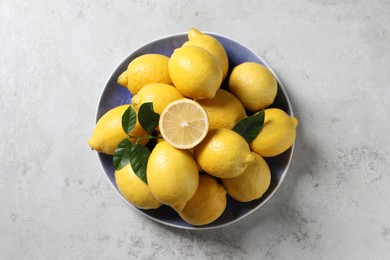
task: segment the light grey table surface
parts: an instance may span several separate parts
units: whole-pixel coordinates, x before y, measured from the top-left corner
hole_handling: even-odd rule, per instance
[[[390,118],[390,1],[366,1],[346,0],[250,1],[43,1],[0,1],[0,8],[0,154],[0,259],[179,259],[390,259],[390,148],[389,144]],[[282,186],[266,205],[245,219],[222,229],[197,232],[166,227],[143,217],[121,200],[106,179],[95,155],[88,147],[87,141],[93,130],[96,106],[103,86],[113,69],[134,49],[149,41],[169,34],[186,31],[192,27],[221,34],[239,41],[260,54],[274,69],[284,83],[292,101],[295,114],[300,120],[293,162]]]

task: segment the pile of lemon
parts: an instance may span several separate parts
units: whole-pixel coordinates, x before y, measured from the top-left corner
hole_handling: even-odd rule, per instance
[[[164,204],[170,206],[188,223],[194,225],[203,225],[211,223],[221,216],[226,207],[226,194],[241,202],[248,202],[262,197],[269,187],[271,180],[271,172],[263,157],[274,157],[284,152],[293,144],[296,134],[297,119],[276,108],[267,108],[273,103],[277,93],[277,81],[272,73],[263,65],[252,62],[246,62],[234,67],[228,76],[229,63],[225,49],[217,39],[192,28],[187,35],[189,39],[169,57],[159,54],[146,54],[135,59],[128,65],[128,69],[119,76],[118,83],[129,89],[133,96],[131,105],[122,105],[111,110],[100,118],[88,143],[94,150],[112,155],[120,141],[129,137],[122,128],[121,119],[126,109],[132,106],[136,112],[143,103],[152,102],[154,111],[160,115],[159,125],[156,129],[161,137],[153,148],[147,163],[147,182],[142,181],[134,172],[130,163],[114,173],[119,192],[134,206],[144,209],[155,209]],[[232,129],[239,121],[263,109],[265,114],[264,123],[257,137],[250,143]],[[144,136],[148,135],[138,122],[130,134],[134,136]],[[228,90],[220,89],[222,81],[228,77]],[[142,139],[139,143],[145,144],[149,139]]]

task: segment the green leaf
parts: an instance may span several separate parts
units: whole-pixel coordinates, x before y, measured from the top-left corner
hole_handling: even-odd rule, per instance
[[[236,132],[242,136],[249,143],[250,143],[256,138],[260,131],[263,125],[264,121],[264,117],[265,115],[264,110],[262,110],[257,113],[249,117],[243,119],[236,124],[232,130]]]
[[[142,180],[146,183],[147,183],[146,171],[147,165],[148,160],[151,152],[150,152],[148,148],[144,146],[139,144],[134,144],[136,145],[133,145],[130,151],[130,163],[133,170],[136,175]]]
[[[113,158],[113,162],[115,170],[119,170],[130,162],[130,152],[133,145],[132,144],[129,139],[123,139],[118,145],[114,153]]]
[[[135,111],[131,105],[129,107],[124,113],[122,117],[122,127],[126,134],[127,132],[128,136],[130,133],[134,128],[136,124],[137,118],[136,112]]]
[[[139,107],[138,120],[143,129],[149,134],[152,134],[153,130],[158,126],[159,122],[160,115],[159,114],[154,112],[153,104],[152,102],[148,102],[143,104]]]

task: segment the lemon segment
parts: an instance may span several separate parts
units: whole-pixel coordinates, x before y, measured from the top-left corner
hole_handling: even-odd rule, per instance
[[[115,180],[118,188],[123,197],[133,205],[138,208],[145,209],[154,209],[158,208],[161,204],[152,194],[147,184],[140,179],[134,172],[130,164],[128,164],[119,170],[115,171]]]
[[[179,99],[179,100],[172,102],[165,108],[160,117],[159,124],[159,129],[163,138],[174,147],[181,149],[189,149],[194,147],[200,143],[206,136],[209,128],[209,123],[206,111],[195,101],[188,99]]]

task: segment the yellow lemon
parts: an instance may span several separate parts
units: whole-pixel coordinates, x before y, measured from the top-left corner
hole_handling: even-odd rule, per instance
[[[184,46],[175,50],[170,59],[168,65],[171,78],[176,88],[184,95],[190,98],[197,99],[202,99],[214,97],[222,82],[222,70],[216,58],[206,50],[197,46]]]
[[[182,210],[188,200],[195,194],[198,184],[199,176],[195,160],[194,160],[189,151],[175,148],[165,141],[157,144],[152,151],[147,164],[147,179],[150,190],[156,199],[162,203],[170,206],[179,211]]]
[[[201,47],[205,49],[215,56],[217,59],[221,67],[223,74],[223,80],[227,75],[228,71],[229,63],[228,57],[224,48],[222,45],[215,37],[205,34],[194,28],[193,28],[189,30],[188,35],[189,41],[188,41],[182,45],[184,46],[193,45]]]
[[[229,195],[235,199],[241,202],[248,202],[260,198],[267,190],[271,182],[271,173],[269,168],[265,160],[260,156],[255,153],[253,153],[256,159],[254,163],[247,168],[243,173],[235,177],[222,179],[222,183],[226,188]]]
[[[226,178],[234,177],[244,172],[244,171],[250,164],[254,163],[255,159],[254,155],[250,151],[249,146],[245,139],[237,133],[229,129],[221,128],[217,129],[211,129],[204,140],[199,145],[195,147],[195,154],[196,160],[204,171],[215,177]]]
[[[155,112],[161,115],[162,112],[168,104],[176,100],[183,98],[183,95],[174,87],[170,85],[162,83],[150,83],[142,88],[132,99],[132,103],[135,107],[139,108],[143,103],[149,102],[153,102],[153,107]]]
[[[260,64],[252,62],[245,62],[235,67],[232,72],[229,79],[229,91],[238,98],[247,110],[254,112],[267,107],[273,103],[277,93],[277,81],[275,77],[267,68]]]
[[[236,97],[227,91],[219,89],[216,94],[215,98],[208,99],[198,100],[198,103],[204,108],[207,113],[209,120],[209,125],[210,129],[217,128],[226,128],[231,129],[242,119],[246,117],[246,113],[244,107]]]
[[[163,138],[174,147],[182,149],[189,149],[194,147],[204,139],[209,129],[209,124],[206,111],[195,101],[185,98],[174,101],[165,108],[160,117],[159,124],[159,129]]]
[[[130,105],[123,105],[114,108],[110,110],[99,119],[96,125],[92,135],[88,142],[89,146],[96,151],[108,154],[113,155],[117,146],[123,139],[128,138],[128,135],[124,131],[122,127],[122,116],[126,110]],[[148,135],[141,126],[137,120],[136,126],[130,134],[130,135],[139,137]],[[141,144],[146,144],[148,141],[148,139],[142,139],[138,142]],[[135,139],[131,138],[131,142],[134,143]]]
[[[195,157],[195,153],[194,155],[195,151],[195,150],[196,149],[192,148],[187,150],[190,152],[193,157],[194,159]],[[198,170],[199,173],[204,172],[204,171],[197,162],[196,162]]]
[[[117,80],[117,83],[125,87],[129,86],[128,85],[128,74],[127,70],[122,73],[120,75]]]
[[[199,176],[199,184],[195,194],[186,204],[182,210],[178,212],[182,219],[188,223],[192,225],[205,225],[210,223],[214,221],[220,217],[224,211],[226,207],[227,202],[226,197],[226,192],[225,188],[221,185],[217,183],[216,179],[208,175],[203,174]]]
[[[123,72],[118,78],[118,83],[128,88],[131,93],[135,95],[142,88],[146,85],[150,83],[161,83],[172,84],[168,69],[168,64],[169,58],[163,55],[159,54],[146,54],[138,57],[131,61],[128,66],[127,71]]]
[[[251,149],[258,154],[264,157],[272,157],[278,155],[282,153],[292,146],[294,142],[296,135],[296,128],[298,124],[298,120],[295,118],[290,116],[280,109],[274,108],[264,109],[265,113],[264,124],[258,136],[254,139],[250,145]]]
[[[131,166],[128,164],[119,170],[115,171],[115,180],[118,188],[120,192],[126,200],[136,207],[143,209],[154,209],[158,208],[161,204],[152,194],[147,184],[140,179],[134,172]]]

